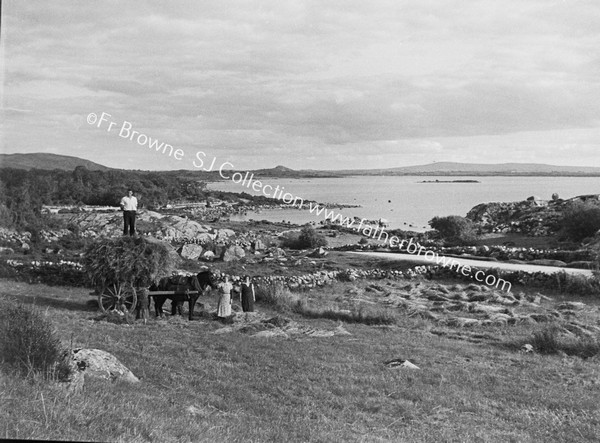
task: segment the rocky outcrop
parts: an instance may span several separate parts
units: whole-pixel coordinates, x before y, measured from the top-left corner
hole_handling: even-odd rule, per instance
[[[73,351],[73,360],[77,366],[77,371],[87,377],[97,378],[112,381],[122,381],[130,383],[138,383],[141,381],[114,356],[108,352],[96,349],[78,349]]]
[[[520,233],[535,236],[546,236],[556,234],[565,203],[561,200],[554,200],[541,205],[537,199],[531,199],[526,201],[501,203],[499,202],[485,203],[477,205],[468,212],[467,218],[476,223],[483,232],[504,233]]]

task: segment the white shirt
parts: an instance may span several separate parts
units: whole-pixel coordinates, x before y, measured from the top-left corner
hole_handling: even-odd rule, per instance
[[[134,196],[128,197],[130,196],[127,196],[123,197],[120,203],[121,206],[124,211],[137,211],[137,198]]]

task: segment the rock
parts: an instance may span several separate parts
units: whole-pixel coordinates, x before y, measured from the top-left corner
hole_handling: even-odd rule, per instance
[[[206,233],[201,233],[197,235],[196,235],[195,239],[201,243],[204,244],[210,242],[214,240],[215,236],[214,234]]]
[[[230,237],[235,235],[235,231],[234,231],[230,229],[220,229],[216,231],[216,235],[215,239],[218,240],[226,240]]]
[[[396,359],[383,363],[387,366],[391,368],[399,368],[416,369],[420,369],[420,368],[408,360]]]
[[[206,251],[202,256],[203,259],[209,261],[210,261],[214,260],[216,256],[214,252],[212,251]]]
[[[324,257],[329,253],[326,251],[321,247],[318,247],[320,248],[314,250],[313,252],[309,254],[309,257],[315,258],[319,258]]]
[[[111,353],[96,349],[78,349],[73,352],[73,359],[77,365],[78,371],[89,377],[114,381],[123,381],[131,383],[137,383],[141,381],[126,367],[115,357]]]
[[[534,349],[532,345],[530,344],[524,344],[521,348],[521,352],[526,353],[533,353],[534,351]]]
[[[197,260],[201,255],[203,251],[203,247],[197,244],[189,243],[182,246],[180,254],[182,258],[193,260]]]
[[[245,252],[243,248],[239,246],[235,245],[228,248],[227,248],[223,255],[223,261],[228,262],[235,261],[245,257]]]

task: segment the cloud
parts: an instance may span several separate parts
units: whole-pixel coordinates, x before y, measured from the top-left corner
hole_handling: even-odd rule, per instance
[[[235,157],[240,164],[270,163],[301,167],[363,166],[368,149],[378,151],[369,157],[371,166],[414,164],[436,155],[436,160],[468,161],[488,149],[495,159],[500,138],[511,142],[502,149],[519,158],[526,151],[532,160],[564,162],[561,145],[600,147],[590,134],[599,126],[600,88],[597,82],[600,66],[596,48],[600,47],[600,4],[592,1],[549,2],[545,0],[522,0],[466,2],[455,0],[298,1],[166,2],[145,0],[131,4],[112,0],[100,3],[57,1],[50,8],[44,1],[5,2],[2,31],[4,72],[4,152],[31,152],[46,149],[120,164],[133,158],[141,167],[158,168],[157,161],[98,130],[80,123],[89,112],[110,112],[118,121],[128,120],[147,133],[189,150],[210,149]],[[589,149],[577,151],[582,161],[600,165]],[[551,135],[562,142],[550,153],[542,147]],[[579,141],[570,144],[567,135],[580,129]],[[33,110],[27,115],[9,110]],[[114,149],[111,156],[98,154]]]

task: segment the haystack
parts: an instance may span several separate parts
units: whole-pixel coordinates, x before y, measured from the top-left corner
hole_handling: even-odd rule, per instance
[[[83,262],[86,272],[95,286],[103,286],[116,283],[128,283],[138,287],[146,287],[164,277],[171,275],[177,264],[179,257],[169,244],[148,237],[121,237],[110,239],[102,239],[90,245],[85,254]]]

